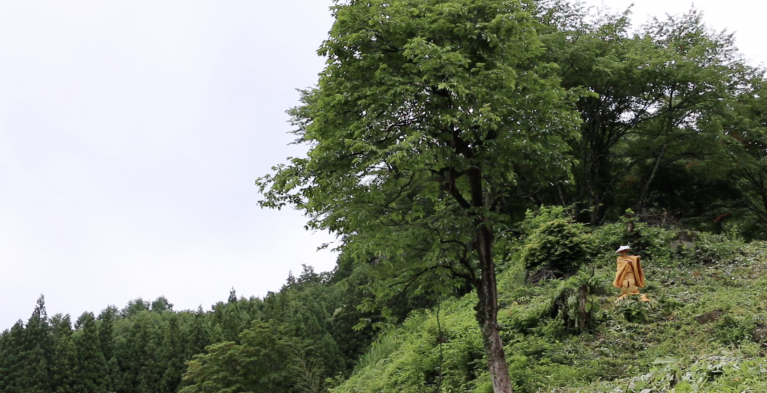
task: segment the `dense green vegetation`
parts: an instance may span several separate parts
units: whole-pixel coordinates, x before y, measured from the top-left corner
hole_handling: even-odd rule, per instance
[[[260,205],[271,208],[290,206],[306,213],[309,228],[329,230],[341,238],[336,248],[358,264],[375,264],[380,281],[374,290],[376,304],[364,304],[366,309],[383,309],[410,290],[436,299],[469,291],[476,295],[475,318],[479,327],[494,393],[513,392],[499,319],[498,266],[511,258],[525,211],[549,204],[572,207],[575,220],[595,227],[618,220],[631,208],[641,221],[665,224],[672,220],[687,228],[721,231],[726,222],[751,238],[763,236],[761,223],[765,204],[765,130],[763,70],[747,65],[737,52],[732,36],[707,29],[698,12],[651,22],[631,32],[629,14],[593,13],[579,4],[562,1],[506,0],[351,0],[332,7],[336,21],[320,51],[328,60],[316,87],[303,92],[301,105],[290,110],[297,140],[310,148],[307,157],[293,158],[256,182],[265,196]],[[576,242],[583,227],[569,227],[567,220],[545,223],[536,235],[540,243],[528,245],[524,258],[526,267],[548,278],[573,275],[593,247]]]
[[[342,270],[318,274],[307,268],[297,277],[290,277],[282,289],[263,298],[238,299],[232,291],[227,302],[220,302],[207,311],[176,311],[164,297],[150,303],[137,298],[120,310],[108,306],[97,317],[86,311],[73,324],[69,316],[47,317],[42,296],[26,324],[21,321],[0,335],[0,392],[322,392],[347,393],[380,392],[492,392],[481,335],[474,316],[475,292],[429,304],[417,302],[418,296],[404,300],[391,318],[403,321],[375,331],[369,323],[355,330],[360,320],[385,321],[382,314],[357,310],[366,297],[370,297],[371,270],[363,266],[350,273]],[[635,222],[631,234],[627,230],[630,219],[589,230],[569,219],[564,208],[547,208],[529,216],[507,262],[499,270],[499,321],[515,392],[637,392],[649,388],[659,392],[755,392],[767,389],[767,362],[764,358],[767,333],[767,300],[759,289],[767,285],[767,244],[758,240],[748,243],[733,234],[686,233]],[[631,240],[645,261],[650,305],[633,300],[615,303],[619,291],[610,286],[615,267],[614,247]],[[579,260],[579,272],[564,279],[534,278],[525,261],[530,245],[539,245],[551,252],[588,247],[595,251]],[[550,223],[564,223],[563,235],[549,233]],[[692,235],[695,243],[670,247]]]
[[[308,227],[337,233],[338,264],[334,272],[316,273],[309,267],[264,299],[231,296],[208,311],[175,311],[167,299],[133,301],[120,310],[110,306],[97,315],[47,317],[42,296],[31,317],[0,334],[0,393],[57,392],[477,392],[758,391],[765,390],[764,336],[767,304],[757,289],[765,284],[767,224],[767,100],[764,70],[745,64],[730,35],[707,29],[698,12],[649,22],[633,31],[629,14],[602,13],[560,0],[349,0],[332,7],[336,21],[320,51],[328,60],[317,87],[303,92],[301,105],[290,110],[298,142],[309,146],[309,154],[275,167],[275,172],[258,179],[264,208],[294,207],[307,213]],[[650,305],[632,299],[615,304],[611,285],[616,246],[629,243],[645,260]]]
[[[627,234],[625,222],[604,226],[586,235],[585,242],[598,244],[602,251],[583,266],[580,273],[563,280],[543,280],[531,284],[521,258],[527,245],[539,241],[529,237],[499,276],[501,310],[499,316],[515,392],[638,392],[648,389],[652,392],[760,392],[767,389],[766,337],[767,299],[760,290],[767,282],[767,244],[759,242],[746,243],[723,235],[698,234],[694,248],[671,249],[668,245],[679,236],[677,232],[643,225],[631,235]],[[360,361],[352,376],[332,392],[338,393],[401,392],[447,392],[491,392],[490,379],[483,364],[483,350],[479,328],[472,323],[475,295],[444,301],[440,307],[411,313],[404,323],[380,336]],[[634,299],[615,303],[620,290],[610,287],[615,270],[614,245],[625,241],[629,236],[646,245],[640,252],[647,260],[645,271],[650,282],[645,291],[652,301],[649,305]],[[535,236],[535,230],[528,230],[530,237]]]
[[[163,296],[152,302],[136,299],[120,310],[109,306],[96,317],[90,312],[83,313],[73,324],[69,315],[47,316],[42,296],[27,322],[20,321],[0,335],[0,392],[158,392],[237,391],[289,392],[296,391],[324,391],[326,377],[347,374],[373,337],[372,329],[353,330],[361,317],[376,318],[373,314],[357,311],[355,305],[362,301],[358,289],[346,283],[359,284],[366,279],[362,271],[341,280],[342,273],[315,273],[308,266],[298,278],[290,277],[282,290],[262,298],[238,299],[233,290],[226,303],[220,301],[208,311],[174,311],[172,305]]]

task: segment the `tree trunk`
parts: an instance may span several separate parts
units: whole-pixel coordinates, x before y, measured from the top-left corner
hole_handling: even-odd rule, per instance
[[[582,157],[584,168],[584,182],[586,186],[587,197],[586,198],[589,204],[589,208],[591,208],[591,214],[590,221],[592,226],[596,226],[599,207],[597,201],[597,195],[598,193],[595,189],[593,167],[594,163],[591,161],[591,157],[585,152],[586,148],[584,148],[583,159]]]
[[[483,214],[473,214],[473,222],[475,226],[474,243],[478,255],[480,279],[476,282],[479,300],[476,309],[476,317],[482,330],[484,344],[494,393],[513,393],[512,385],[500,335],[499,336],[500,327],[497,322],[498,307],[497,294],[496,274],[492,251],[494,238],[486,218]],[[473,167],[468,170],[468,178],[471,196],[471,204],[473,208],[484,209],[487,205],[483,188],[482,171],[480,167]]]
[[[668,141],[662,147],[652,172],[641,193],[636,203],[635,208],[637,214],[641,214],[644,208],[644,201],[648,192],[649,192],[650,185],[656,175],[661,163],[661,161],[667,149]]]
[[[513,393],[508,367],[501,338],[499,334],[500,328],[497,322],[498,306],[495,267],[492,254],[492,235],[489,229],[484,225],[480,225],[477,229],[477,242],[481,275],[480,286],[478,290],[479,299],[476,316],[482,330],[489,370],[491,375],[494,393]]]

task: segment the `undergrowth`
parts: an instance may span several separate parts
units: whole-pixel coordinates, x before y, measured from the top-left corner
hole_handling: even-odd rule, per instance
[[[767,244],[762,242],[747,243],[726,235],[696,234],[694,247],[669,247],[677,234],[665,229],[636,225],[630,236],[625,233],[626,222],[618,222],[585,234],[579,228],[577,234],[592,247],[595,243],[602,252],[583,264],[578,273],[569,277],[531,283],[526,278],[525,264],[517,253],[499,276],[500,323],[507,357],[516,392],[600,393],[697,392],[767,392],[767,363],[763,341],[767,331],[767,299],[762,291],[767,285]],[[353,375],[345,381],[338,381],[332,393],[491,392],[480,331],[474,318],[475,294],[470,294],[462,298],[444,301],[439,308],[414,313],[401,325],[382,334],[366,355],[361,358]],[[611,285],[615,267],[615,247],[631,241],[638,245],[648,285],[642,290],[652,301],[648,304],[632,298],[615,303],[620,291]],[[520,243],[517,251],[530,250]]]

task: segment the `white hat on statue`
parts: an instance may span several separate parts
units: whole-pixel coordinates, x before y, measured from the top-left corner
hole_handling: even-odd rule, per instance
[[[619,253],[626,250],[631,250],[631,247],[627,245],[625,246],[620,246],[616,253]]]

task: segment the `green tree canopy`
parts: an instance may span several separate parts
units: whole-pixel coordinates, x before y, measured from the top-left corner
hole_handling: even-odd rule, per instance
[[[732,34],[713,31],[703,23],[701,12],[694,9],[683,15],[651,20],[637,29],[631,29],[630,14],[595,13],[579,4],[556,1],[539,15],[546,27],[543,37],[547,50],[546,57],[559,65],[563,87],[591,92],[580,97],[577,106],[582,118],[581,137],[573,140],[573,183],[567,177],[556,182],[558,195],[546,201],[551,204],[575,205],[582,209],[581,219],[595,225],[614,220],[629,207],[641,214],[648,208],[665,209],[678,218],[711,215],[718,205],[740,198],[728,176],[728,170],[741,164],[727,160],[735,152],[730,148],[745,123],[733,127],[734,115],[752,88],[755,70],[745,64],[734,45]]]
[[[516,208],[529,192],[568,175],[568,140],[577,137],[578,116],[572,107],[569,93],[560,87],[554,65],[541,61],[543,46],[537,32],[540,23],[532,16],[536,4],[529,1],[499,0],[402,0],[394,1],[352,1],[334,6],[335,24],[319,52],[329,59],[316,88],[302,93],[302,105],[290,111],[299,142],[311,147],[307,158],[292,158],[289,164],[276,166],[276,173],[257,180],[265,196],[261,206],[278,208],[288,204],[307,212],[310,228],[327,229],[342,237],[342,250],[366,258],[373,254],[390,279],[380,288],[395,288],[393,293],[441,282],[477,288],[479,296],[477,317],[485,337],[487,355],[496,393],[512,391],[497,322],[497,297],[494,254]],[[442,276],[439,280],[427,279],[427,272]]]
[[[179,393],[196,393],[219,392],[223,393],[248,392],[261,392],[288,393],[293,383],[294,375],[289,367],[293,362],[295,350],[298,344],[286,327],[273,323],[256,322],[252,328],[242,332],[240,336],[240,344],[229,341],[222,342],[208,346],[207,353],[197,355],[189,364],[187,372],[184,376],[185,386]]]

